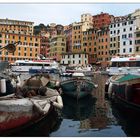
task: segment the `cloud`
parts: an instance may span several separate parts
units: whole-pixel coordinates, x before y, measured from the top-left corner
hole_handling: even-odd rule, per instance
[[[93,15],[99,14],[100,12],[104,12],[117,16],[129,14],[129,13],[134,12],[134,10],[139,8],[140,6],[140,4],[139,3],[135,4],[128,4],[130,3],[125,4],[121,4],[117,3],[118,4],[98,3],[99,4],[95,3],[72,4],[74,3],[66,4],[60,4],[62,3],[55,4],[51,4],[43,3],[45,4],[39,3],[33,3],[29,4],[25,3],[21,4],[2,4],[1,2],[0,7],[0,18],[6,18],[19,20],[23,20],[35,22],[35,25],[40,23],[44,23],[46,25],[53,22],[59,24],[61,24],[66,25],[76,21],[80,21],[80,18],[81,14],[86,13],[90,13]]]

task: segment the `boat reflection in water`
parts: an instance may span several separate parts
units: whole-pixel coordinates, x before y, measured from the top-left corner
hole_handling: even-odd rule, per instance
[[[92,99],[94,98],[90,95],[88,95],[84,98],[78,99],[78,100],[75,98],[68,96],[64,94],[63,96],[63,100],[64,106],[62,112],[63,110],[62,114],[63,112],[63,118],[68,119],[70,119],[74,121],[80,121],[86,119],[93,114],[95,105],[94,105],[96,101],[96,98]]]
[[[121,109],[117,106],[116,105],[112,105],[112,112],[116,119],[117,119],[118,125],[119,125],[123,128],[122,129],[127,136],[130,137],[140,137],[140,123],[139,119],[140,117],[140,113],[136,115],[138,116],[136,117],[137,116],[133,116],[132,112],[131,114],[131,109],[129,112],[128,108],[126,112],[126,108],[121,108]]]
[[[110,125],[112,124],[116,124],[116,121],[112,115],[112,111],[110,110],[108,110],[108,105],[104,100],[102,100],[103,101],[105,102],[100,102],[101,100],[96,100],[98,99],[98,97],[96,98],[95,96],[89,95],[84,98],[77,100],[74,98],[70,98],[69,96],[63,95],[63,100],[64,106],[62,112],[64,120],[65,119],[70,119],[70,120],[79,122],[79,126],[78,131],[79,135],[85,132],[85,130],[88,136],[93,136],[98,135],[95,133],[90,134],[90,131],[94,131],[94,132],[106,129],[110,129]]]

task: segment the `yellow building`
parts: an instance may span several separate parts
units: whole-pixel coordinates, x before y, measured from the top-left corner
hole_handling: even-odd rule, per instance
[[[51,39],[50,48],[50,52],[49,57],[56,60],[56,61],[60,62],[61,60],[61,54],[65,52],[66,52],[66,36],[64,35],[57,35]]]

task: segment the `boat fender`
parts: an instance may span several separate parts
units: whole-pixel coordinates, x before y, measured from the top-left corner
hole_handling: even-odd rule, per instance
[[[85,81],[81,82],[81,85],[85,86],[85,82],[83,82]]]
[[[21,86],[21,81],[20,76],[17,76],[17,86],[21,87],[19,86]]]
[[[2,93],[6,93],[6,80],[5,79],[1,79],[0,82],[0,92]]]
[[[108,93],[109,97],[111,97],[112,91],[113,82],[112,84],[110,81],[108,89]]]
[[[58,81],[56,81],[55,85],[56,87],[60,87],[60,82]]]
[[[56,101],[52,102],[52,103],[56,108],[61,109],[63,108],[63,104],[62,97],[61,96],[57,96]]]
[[[94,87],[97,88],[98,86],[98,84],[94,84]]]
[[[13,86],[14,87],[16,87],[16,80],[15,82],[14,78],[12,78],[11,83]]]

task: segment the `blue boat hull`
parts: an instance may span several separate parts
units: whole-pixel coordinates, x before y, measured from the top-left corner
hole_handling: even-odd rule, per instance
[[[29,69],[29,73],[33,74],[34,73],[56,73],[56,74],[60,72],[56,69]]]

